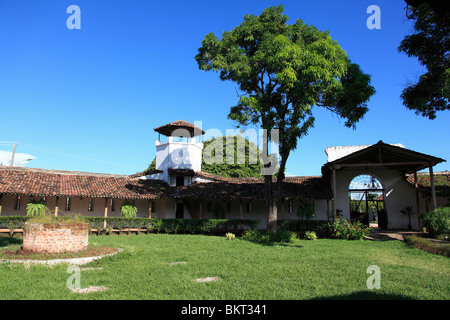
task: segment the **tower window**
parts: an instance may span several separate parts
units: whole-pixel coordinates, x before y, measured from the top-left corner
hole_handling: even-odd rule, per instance
[[[184,176],[176,176],[176,185],[177,187],[182,186],[184,186]]]

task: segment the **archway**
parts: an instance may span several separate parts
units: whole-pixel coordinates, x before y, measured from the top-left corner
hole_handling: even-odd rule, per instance
[[[384,200],[384,189],[382,183],[375,176],[368,174],[357,175],[350,183],[348,193],[349,191],[350,219],[353,220],[357,220],[367,225],[374,227],[387,228],[387,218]]]

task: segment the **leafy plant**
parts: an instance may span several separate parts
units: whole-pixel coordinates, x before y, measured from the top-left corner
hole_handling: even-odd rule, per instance
[[[128,201],[124,201],[121,208],[121,213],[124,218],[135,218],[137,213],[137,209],[136,205]]]
[[[440,208],[431,211],[422,216],[423,221],[424,225],[432,235],[449,234],[450,232],[450,207],[443,207],[445,208]]]
[[[315,240],[317,239],[317,235],[316,232],[312,231],[308,231],[305,233],[305,237],[309,240]]]
[[[235,238],[235,234],[231,233],[226,233],[226,236],[227,240],[234,240]]]
[[[31,198],[28,203],[27,206],[27,216],[30,217],[34,217],[46,214],[49,210],[45,203],[42,199],[40,200],[36,200],[33,198]]]
[[[358,221],[354,222],[351,222],[347,220],[339,218],[335,218],[335,220],[328,225],[332,236],[339,239],[356,240],[360,240],[364,238],[370,231],[370,227],[367,226]]]
[[[252,230],[248,230],[243,234],[242,238],[249,241],[253,242],[266,244],[275,243],[287,243],[295,241],[297,237],[296,233],[291,231],[285,230],[278,230],[275,232],[266,231]]]
[[[308,220],[312,219],[315,215],[315,210],[314,205],[313,203],[301,202],[300,203],[297,212],[297,216],[302,220]]]
[[[411,206],[407,206],[404,210],[400,210],[402,214],[403,215],[408,216],[408,229],[411,230],[412,228],[411,221],[411,217],[414,213],[414,212]]]

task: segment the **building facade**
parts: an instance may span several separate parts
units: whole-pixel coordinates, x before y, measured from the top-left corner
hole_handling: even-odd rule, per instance
[[[87,216],[106,217],[121,217],[120,209],[125,200],[133,202],[138,209],[137,217],[196,219],[224,218],[233,219],[256,219],[261,220],[257,228],[265,229],[267,225],[263,178],[225,178],[201,171],[203,144],[197,140],[204,132],[190,123],[180,120],[154,129],[160,135],[156,143],[156,169],[132,175],[118,175],[4,166],[0,167],[0,216],[24,216],[29,199],[44,200],[49,209],[56,215],[72,212]],[[445,160],[406,149],[401,145],[390,145],[380,142],[375,145],[327,148],[328,162],[322,166],[322,176],[286,177],[283,184],[281,201],[278,212],[278,219],[299,219],[299,209],[306,205],[314,209],[316,220],[330,220],[338,214],[347,219],[354,218],[370,220],[383,216],[389,229],[405,229],[409,220],[400,211],[409,206],[417,213],[412,220],[413,230],[421,227],[417,212],[423,213],[450,202],[450,173],[432,173],[433,166]],[[430,169],[428,173],[417,173],[426,168]],[[161,142],[161,135],[167,138],[166,142]]]

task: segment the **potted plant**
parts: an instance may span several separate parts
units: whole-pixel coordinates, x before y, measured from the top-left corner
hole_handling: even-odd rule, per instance
[[[412,228],[411,221],[411,217],[414,213],[414,212],[411,206],[407,206],[404,210],[400,210],[402,214],[408,216],[408,230],[411,230]]]

